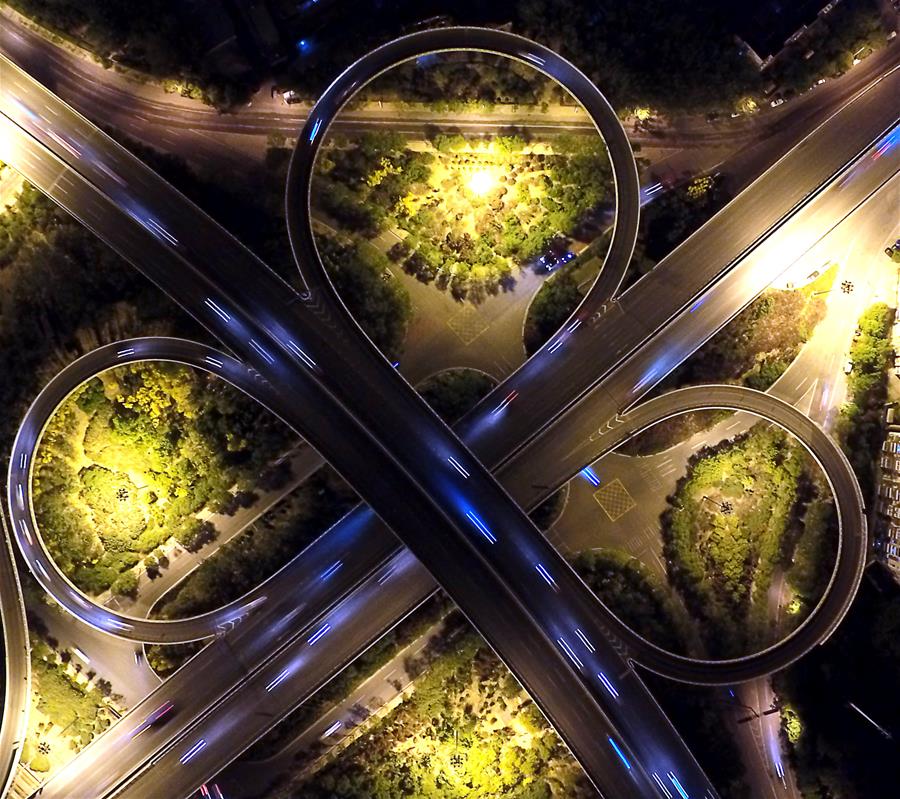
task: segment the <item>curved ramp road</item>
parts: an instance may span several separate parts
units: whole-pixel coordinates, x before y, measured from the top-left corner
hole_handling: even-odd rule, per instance
[[[586,318],[614,295],[621,285],[633,253],[638,231],[641,198],[637,169],[631,144],[615,111],[597,87],[576,67],[553,51],[537,43],[515,35],[489,29],[448,27],[412,34],[395,40],[374,50],[351,65],[328,87],[312,109],[300,135],[290,164],[286,192],[288,232],[307,287],[317,297],[344,310],[348,324],[356,324],[338,296],[319,255],[312,228],[311,189],[318,152],[343,108],[368,83],[401,63],[423,55],[452,51],[474,51],[507,57],[529,66],[560,84],[584,109],[608,150],[614,183],[616,204],[612,238],[600,273],[575,314],[578,319]]]
[[[179,740],[156,761],[156,767],[140,771],[117,797],[135,799],[157,794],[162,786],[177,786],[179,795],[186,796],[206,775],[215,773],[275,724],[263,714],[253,713],[254,708],[270,708],[280,690],[282,702],[298,703],[323,682],[315,671],[322,666],[312,660],[304,639],[283,650],[242,683],[240,692],[229,695],[213,715],[198,719]],[[799,438],[817,460],[824,464],[843,520],[841,556],[852,581],[858,581],[865,545],[865,525],[859,526],[859,496],[853,476],[841,452],[820,428],[791,406],[761,393],[739,387],[712,385],[680,390],[637,406],[611,428],[603,424],[604,432],[598,435],[587,434],[577,456],[569,456],[568,467],[611,451],[643,430],[675,414],[711,407],[754,412],[780,425]],[[659,712],[634,670],[621,674],[603,673],[611,696],[612,712],[651,718]],[[175,763],[196,741],[232,740],[241,736],[243,744],[223,760],[211,749],[206,763],[197,764],[195,775]],[[373,593],[376,586],[371,581],[352,594],[360,607],[369,604],[377,608],[397,598],[397,590]],[[422,578],[410,591],[422,601],[434,588],[421,566],[410,561],[408,551],[396,556],[410,570],[418,569]],[[342,612],[338,609],[301,629],[315,630],[328,618],[341,633],[341,647],[355,632],[354,625],[340,622]],[[528,468],[532,460],[525,455],[519,470],[505,470],[503,477],[526,487],[534,472]],[[678,795],[669,775],[656,774],[666,789]],[[576,657],[582,655],[581,638],[570,641]],[[667,653],[663,653],[664,668],[672,670]],[[159,705],[163,690],[147,706]],[[390,572],[392,580],[401,575],[400,568]],[[160,767],[172,777],[160,778]],[[690,674],[675,674],[678,679],[690,678]],[[57,789],[52,799],[66,795]],[[693,667],[700,663],[679,658]],[[635,659],[646,654],[642,651],[634,651]],[[647,643],[648,651],[662,652]],[[536,495],[532,489],[529,502],[533,502]],[[416,603],[403,602],[404,609]],[[275,690],[272,683],[282,679]],[[614,626],[611,635],[621,632]],[[527,489],[515,493],[523,497]],[[304,670],[296,669],[301,661]]]
[[[0,521],[4,534],[4,540],[0,546],[0,616],[2,624],[4,658],[2,719],[0,717],[0,796],[5,796],[12,782],[27,732],[30,707],[30,645],[27,631],[25,611],[20,583],[14,560],[5,514],[0,514]]]
[[[42,587],[76,618],[104,632],[138,642],[166,644],[194,641],[224,632],[267,600],[268,581],[245,596],[219,609],[194,617],[177,620],[154,620],[121,614],[91,600],[70,582],[54,562],[43,541],[33,510],[32,469],[43,432],[59,405],[81,385],[99,373],[115,367],[146,360],[169,361],[198,368],[216,375],[267,407],[270,387],[255,370],[218,351],[196,342],[170,338],[143,338],[117,342],[97,349],[73,362],[57,374],[38,395],[27,412],[14,441],[7,482],[7,498],[13,534],[23,556]],[[338,560],[337,554],[345,551],[346,541],[339,542],[336,536],[332,546],[319,549],[308,565],[314,575],[322,572]]]
[[[110,188],[101,201],[107,206],[104,226],[115,220],[130,242],[117,237],[113,243],[222,341],[266,377],[272,387],[271,409],[328,458],[439,580],[540,705],[598,787],[615,795],[658,795],[659,789],[647,768],[676,773],[699,796],[714,791],[679,736],[662,715],[644,747],[653,753],[653,764],[640,762],[632,749],[639,741],[621,739],[605,712],[606,692],[596,673],[584,672],[561,643],[560,625],[576,625],[587,636],[602,637],[591,618],[580,619],[565,608],[571,591],[586,592],[565,563],[494,480],[343,315],[335,316],[322,297],[303,298],[180,197],[188,213],[158,215],[134,200],[128,187],[146,182],[151,177],[100,133],[66,108],[67,116],[84,135],[60,135],[29,107],[34,98],[20,96],[0,109],[33,141],[22,145],[33,157],[74,168],[63,189],[85,198],[98,183]],[[149,242],[165,244],[169,258],[146,258]],[[494,31],[495,40],[529,48],[527,41]],[[464,479],[447,465],[451,457],[469,470]],[[97,156],[108,149],[118,152],[114,166]],[[13,160],[30,172],[36,164],[16,153]],[[582,661],[588,663],[605,656],[591,651]],[[463,48],[468,32],[457,30]],[[16,95],[25,81],[16,75]],[[138,223],[121,228],[126,217]]]
[[[483,466],[505,461],[598,396],[601,420],[630,405],[684,357],[692,334],[708,335],[707,329],[685,325],[678,355],[669,354],[658,336],[640,346],[632,343],[703,306],[704,324],[720,326],[755,294],[748,282],[725,292],[726,278],[741,271],[748,254],[764,247],[768,239],[819,203],[820,190],[897,117],[884,101],[898,84],[895,72],[876,81],[812,134],[669,258],[668,262],[606,307],[596,286],[588,298],[599,305],[584,319],[580,307],[563,347],[547,355],[549,345],[510,379],[522,398],[494,413],[483,405],[465,424],[467,442],[479,439],[478,462],[435,420],[362,339],[328,285],[307,274],[313,296],[304,302],[236,242],[164,182],[41,87],[0,60],[6,95],[0,95],[0,118],[15,145],[6,159],[103,237],[269,380],[270,408],[328,456],[446,586],[533,693],[591,774],[612,795],[666,796],[655,779],[672,771],[692,796],[714,795],[699,768],[619,653],[608,643],[603,608],[486,476]],[[523,53],[545,58],[545,51],[507,33],[456,31],[462,40],[405,37],[397,52],[409,54],[412,40],[442,42],[445,49],[468,48],[468,37],[491,36],[484,49],[525,46]],[[830,213],[845,214],[853,205],[852,193],[878,170],[893,168],[896,151],[852,181]],[[305,431],[300,406],[346,434],[347,442]],[[655,359],[652,372],[634,377],[634,367],[612,371],[622,357]],[[605,669],[624,675],[616,698],[598,675]],[[800,230],[813,240],[831,221],[813,216]],[[312,144],[327,121],[313,113],[304,134]],[[378,396],[377,408],[409,416],[407,420],[373,418],[371,404]],[[443,465],[449,457],[466,466],[471,483]],[[474,601],[489,584],[493,606],[487,612]],[[302,254],[304,233],[293,219],[292,244]],[[440,541],[414,540],[423,521]],[[392,502],[400,488],[410,507],[399,513]],[[335,109],[347,99],[331,94]],[[365,469],[354,460],[365,452]],[[436,474],[419,474],[430,463]],[[211,745],[199,759],[215,755]],[[445,545],[439,553],[422,547]]]
[[[786,661],[778,649],[789,648],[791,661],[832,631],[844,613],[861,575],[865,552],[865,524],[857,485],[845,457],[822,430],[796,409],[765,394],[732,386],[703,386],[672,392],[643,404],[605,425],[567,454],[539,439],[533,444],[560,464],[559,476],[568,479],[583,466],[612,451],[649,426],[683,412],[712,408],[749,411],[778,424],[801,440],[824,471],[837,499],[841,536],[838,562],[829,592],[807,622],[782,643],[758,656],[730,661],[726,682],[740,681],[743,669],[754,669],[757,657],[780,664]],[[32,461],[34,449],[47,418],[65,397],[97,372],[146,358],[173,361],[214,370],[242,390],[259,395],[260,377],[229,357],[191,341],[158,338],[125,341],[103,347],[76,361],[53,380],[35,402],[22,428],[39,430],[36,436],[20,437],[22,446],[15,451]],[[65,601],[72,590],[77,596],[73,613],[99,628],[139,640],[142,633],[177,641],[159,633],[166,628],[191,630],[191,624],[211,625],[216,618],[227,621],[235,618],[227,610],[180,622],[152,622],[120,616],[93,604],[98,617],[85,610],[83,599],[58,572],[47,590]],[[631,658],[660,673],[687,681],[705,677],[708,663],[673,656],[646,642],[609,614],[605,620],[614,636],[628,645]],[[272,678],[309,655],[301,641],[246,682],[239,697],[232,700],[236,711],[228,716],[235,723],[249,712],[248,698],[256,692],[258,703],[270,701]],[[516,461],[516,467],[502,470],[502,480],[511,485],[530,485],[538,476],[534,466],[536,460],[526,450]],[[625,704],[632,685],[642,687],[633,672],[611,683],[617,698],[632,713],[641,708],[639,702]],[[37,574],[44,571],[39,565],[47,555],[40,546],[32,548],[25,545],[23,551]],[[325,574],[335,551],[316,552],[310,566]],[[299,595],[326,608],[327,598],[317,596],[313,580]],[[337,612],[324,617],[337,631],[346,624],[347,613]],[[265,585],[235,605],[242,608],[267,589]],[[306,680],[321,679],[307,662]],[[135,626],[126,632],[110,622],[124,621]],[[10,490],[10,505],[17,505],[18,488]],[[309,692],[294,679],[286,688]],[[10,486],[19,484],[15,464]],[[30,504],[30,489],[23,492],[26,509]],[[31,426],[30,418],[44,419],[44,424]],[[378,590],[376,582],[369,581],[368,591]],[[298,617],[297,624],[313,629]],[[31,513],[13,518],[30,519]],[[40,408],[40,417],[31,416]]]
[[[761,652],[734,659],[709,661],[682,657],[659,649],[622,624],[611,612],[604,618],[612,631],[629,648],[629,657],[644,667],[667,677],[689,683],[727,685],[746,681],[785,668],[829,637],[847,612],[855,596],[866,563],[867,547],[867,526],[862,494],[849,462],[837,444],[807,415],[772,395],[733,385],[705,385],[670,391],[610,419],[597,418],[586,403],[569,422],[583,430],[595,423],[595,432],[572,449],[572,439],[548,434],[535,440],[512,465],[497,474],[504,483],[512,485],[531,485],[545,476],[536,457],[528,457],[531,448],[558,465],[558,474],[573,477],[585,466],[612,451],[652,425],[686,412],[722,409],[749,412],[786,430],[801,442],[825,476],[836,502],[839,537],[835,567],[824,594],[806,620],[789,635]]]

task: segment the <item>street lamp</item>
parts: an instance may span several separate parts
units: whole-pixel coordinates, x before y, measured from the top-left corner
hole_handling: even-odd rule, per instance
[[[472,173],[467,182],[467,188],[475,195],[481,197],[487,194],[497,186],[497,177],[491,170],[485,169],[481,169]]]

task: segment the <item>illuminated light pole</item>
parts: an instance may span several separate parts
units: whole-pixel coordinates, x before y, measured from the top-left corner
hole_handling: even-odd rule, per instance
[[[498,179],[492,170],[485,169],[481,169],[474,172],[468,179],[466,185],[469,191],[479,197],[483,197],[498,186]]]

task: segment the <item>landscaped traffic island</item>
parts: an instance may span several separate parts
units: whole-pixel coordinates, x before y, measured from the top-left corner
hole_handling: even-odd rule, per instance
[[[271,798],[301,796],[315,799],[338,796],[348,799],[395,796],[460,798],[467,797],[509,797],[515,799],[587,798],[596,795],[579,766],[513,677],[480,638],[461,620],[422,654],[421,674],[408,695],[394,708],[378,719],[373,720],[337,761],[311,773],[309,778],[292,781],[266,794]]]
[[[670,581],[695,619],[699,622],[699,631],[709,657],[736,657],[757,651],[778,637],[774,616],[796,596],[772,588],[776,570],[786,573],[789,586],[795,551],[807,538],[825,548],[828,538],[822,530],[829,527],[833,517],[821,506],[831,498],[817,468],[801,445],[779,429],[759,423],[741,436],[703,449],[690,459],[687,474],[679,481],[662,519],[664,549]],[[793,606],[793,624],[808,612],[817,596],[807,596]],[[818,594],[823,586],[811,585],[810,591]],[[804,561],[813,555],[805,551]]]
[[[95,596],[108,589],[117,594],[133,594],[137,586],[136,565],[143,560],[147,569],[158,568],[161,551],[156,549],[171,539],[188,549],[197,548],[217,535],[215,529],[197,514],[204,508],[223,512],[240,500],[240,492],[252,490],[265,468],[292,439],[288,431],[256,403],[213,376],[171,363],[138,363],[101,373],[72,394],[55,413],[44,434],[36,457],[34,479],[35,515],[47,548],[63,572],[81,589]]]
[[[534,141],[519,135],[468,137],[458,134],[435,133],[426,139],[411,139],[392,131],[331,138],[321,154],[313,194],[317,207],[343,231],[372,239],[388,229],[396,232],[400,240],[389,249],[389,256],[417,278],[475,302],[515,278],[517,269],[546,255],[544,266],[554,265],[553,257],[563,257],[566,240],[611,197],[611,165],[601,140],[596,136],[559,136],[550,141]]]

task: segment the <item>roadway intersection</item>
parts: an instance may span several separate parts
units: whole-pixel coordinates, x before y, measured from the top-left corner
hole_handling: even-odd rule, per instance
[[[217,246],[214,278],[195,259],[191,273],[160,261],[137,258],[144,272],[161,285],[178,285],[179,302],[263,373],[279,372],[276,382],[296,381],[289,403],[285,394],[271,409],[300,432],[305,420],[297,405],[316,408],[318,419],[330,430],[342,430],[341,440],[331,447],[320,431],[302,431],[375,507],[396,530],[430,528],[428,539],[407,539],[437,572],[467,561],[466,570],[446,574],[444,579],[469,617],[476,615],[481,629],[532,692],[563,733],[595,780],[641,787],[651,796],[659,790],[642,766],[622,768],[621,751],[630,747],[584,734],[599,721],[599,680],[579,676],[559,646],[531,614],[548,615],[549,606],[534,607],[520,586],[511,592],[490,569],[504,567],[507,579],[523,581],[525,586],[546,578],[539,568],[544,560],[560,582],[570,581],[569,590],[588,593],[577,580],[572,584],[568,568],[511,501],[495,488],[486,471],[467,456],[413,393],[363,340],[351,344],[347,333],[314,298],[305,305],[294,305],[293,310],[311,309],[315,325],[277,311],[291,305],[297,295],[258,264],[255,268],[257,280],[248,285],[239,275],[247,275],[247,252],[235,249],[235,261]],[[155,217],[125,198],[125,213],[104,214],[104,225],[131,216],[149,235],[140,238],[165,242],[177,251],[177,261],[212,247],[211,223],[201,215],[189,228],[175,220]],[[698,788],[706,781],[670,725],[662,724],[641,745],[654,745],[650,739],[669,738],[664,745],[655,744],[657,767],[665,773],[677,768],[686,782]],[[137,174],[121,153],[115,163],[88,158],[91,181],[119,185],[116,195],[147,174]],[[416,466],[433,458],[435,449],[468,465],[465,501],[458,502],[458,488],[441,474],[416,473]],[[473,539],[473,528],[493,545],[492,528],[525,537],[508,554],[533,561],[511,571]],[[351,396],[382,397],[376,407],[396,407],[397,417],[389,419],[358,410],[350,417],[344,405]],[[77,147],[115,147],[92,131],[77,145],[53,132],[42,132],[70,158]],[[365,438],[393,442],[394,451],[360,465],[354,454],[368,449]],[[404,473],[412,480],[403,506],[389,502]],[[12,114],[40,129],[27,102],[20,99]],[[486,586],[494,584],[492,606],[486,611],[476,600]],[[503,629],[518,632],[517,641],[504,640]],[[82,178],[71,185],[75,192],[87,187]],[[440,516],[434,500],[437,496],[445,497]],[[406,451],[399,459],[395,443],[404,442]],[[592,618],[577,622],[590,632]],[[559,677],[569,673],[567,691]],[[407,429],[413,423],[419,427],[414,435]]]
[[[522,407],[521,404],[519,404],[511,406],[510,410],[511,412],[516,410]],[[791,199],[790,192],[787,192],[788,196],[785,198],[784,199],[789,201]],[[572,337],[567,337],[567,342],[571,342],[573,340]],[[847,205],[847,203],[843,203],[849,208],[855,207],[851,204]],[[871,110],[871,107],[870,109],[867,113],[874,114],[874,111]],[[764,224],[765,226],[765,220],[762,220],[763,229],[765,229]],[[507,424],[507,419],[504,419],[504,426],[508,425]],[[827,163],[824,167],[825,169],[829,168],[829,165]],[[652,384],[649,380],[647,386],[652,385]],[[851,141],[850,145],[851,149],[853,145]],[[745,293],[747,290],[746,286],[744,289]],[[852,152],[852,150],[847,150],[849,151],[844,151],[847,152]],[[539,419],[540,418],[540,414],[538,414]],[[654,378],[657,375],[653,375]],[[643,386],[639,386],[642,388],[643,388]],[[815,176],[812,177],[815,179]],[[718,255],[715,257],[719,257]],[[876,116],[878,115],[876,114],[875,114]],[[825,160],[824,158],[823,160]],[[830,174],[829,172],[828,174]],[[67,183],[66,185],[68,185]],[[807,185],[809,185],[808,183]],[[839,203],[838,205],[840,205]],[[601,319],[600,321],[602,321]],[[839,167],[839,164],[838,165]],[[827,178],[827,175],[826,176]],[[832,212],[833,214],[833,211]]]

